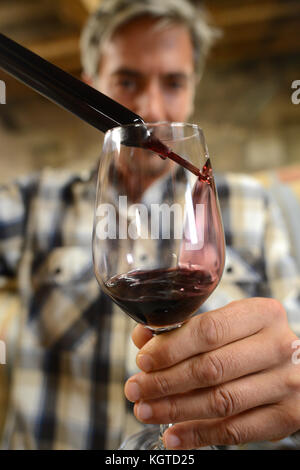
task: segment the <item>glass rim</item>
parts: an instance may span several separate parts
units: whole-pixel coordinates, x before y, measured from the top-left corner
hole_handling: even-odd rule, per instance
[[[211,158],[208,149],[203,129],[199,125],[194,123],[175,121],[158,121],[154,122],[136,122],[114,127],[110,129],[105,133],[104,138],[104,146],[106,141],[114,140],[114,136],[118,139],[122,131],[126,132],[126,129],[156,128],[179,128],[184,129],[184,128],[193,130],[190,135],[179,136],[181,137],[176,139],[176,141],[179,142],[187,141],[194,138],[198,138],[202,148],[203,152],[203,157],[206,161]],[[160,139],[160,140],[168,145],[168,142],[172,141],[172,139]]]
[[[204,139],[204,133],[202,128],[198,125],[194,123],[185,122],[169,121],[158,121],[154,122],[136,122],[117,126],[112,128],[107,131],[106,130],[105,136],[110,136],[108,135],[114,132],[119,132],[123,129],[131,128],[148,127],[161,127],[165,126],[174,127],[182,127],[192,128],[198,131],[198,132]],[[189,138],[193,136],[188,136]]]

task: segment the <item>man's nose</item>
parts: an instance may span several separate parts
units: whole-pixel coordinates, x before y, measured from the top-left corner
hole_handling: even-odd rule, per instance
[[[167,121],[167,111],[163,94],[163,92],[158,82],[152,82],[147,85],[143,90],[140,95],[137,101],[137,113],[143,118],[145,122],[150,122]]]

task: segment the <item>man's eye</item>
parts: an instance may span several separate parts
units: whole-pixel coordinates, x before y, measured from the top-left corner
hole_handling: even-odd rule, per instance
[[[137,86],[135,80],[127,79],[120,79],[117,84],[122,88],[127,90],[129,91],[133,91],[135,90]]]
[[[177,80],[171,80],[173,81],[168,81],[166,84],[167,88],[174,90],[179,90],[185,88],[185,84],[181,81]]]

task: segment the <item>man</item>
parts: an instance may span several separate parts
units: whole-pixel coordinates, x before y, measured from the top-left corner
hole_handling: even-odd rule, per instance
[[[129,401],[134,402],[134,414],[143,423],[176,423],[164,434],[164,443],[168,449],[188,449],[214,444],[227,445],[282,438],[296,432],[300,426],[300,369],[291,359],[296,336],[287,321],[299,322],[299,287],[279,211],[259,185],[245,176],[220,177],[218,187],[227,243],[227,266],[220,288],[206,305],[207,312],[192,319],[177,331],[153,338],[141,325],[133,330],[133,340],[139,350],[137,357],[138,373],[132,363],[134,354],[129,339],[132,322],[100,292],[93,275],[90,252],[93,206],[95,192],[93,179],[49,170],[28,180],[0,189],[0,217],[2,232],[0,243],[2,283],[6,283],[17,274],[24,301],[24,311],[17,358],[14,367],[10,408],[4,436],[4,447],[41,449],[116,448],[130,431],[138,428],[124,399],[122,387],[126,377],[125,393]],[[213,33],[204,21],[185,0],[105,0],[85,29],[82,42],[84,77],[90,84],[128,107],[148,121],[187,121],[192,112],[195,88]]]

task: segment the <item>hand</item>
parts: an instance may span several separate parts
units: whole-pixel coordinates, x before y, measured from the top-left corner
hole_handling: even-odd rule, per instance
[[[145,423],[177,423],[164,433],[164,443],[167,449],[193,449],[209,445],[235,445],[249,442],[280,439],[300,429],[300,365],[296,365],[292,358],[293,353],[292,344],[297,338],[289,328],[285,312],[281,304],[274,299],[254,298],[232,302],[223,308],[195,316],[179,329],[153,337],[150,331],[138,324],[133,333],[133,341],[140,350],[137,356],[137,364],[142,371],[129,379],[125,386],[125,394],[129,400],[135,402],[134,413],[139,420]]]

